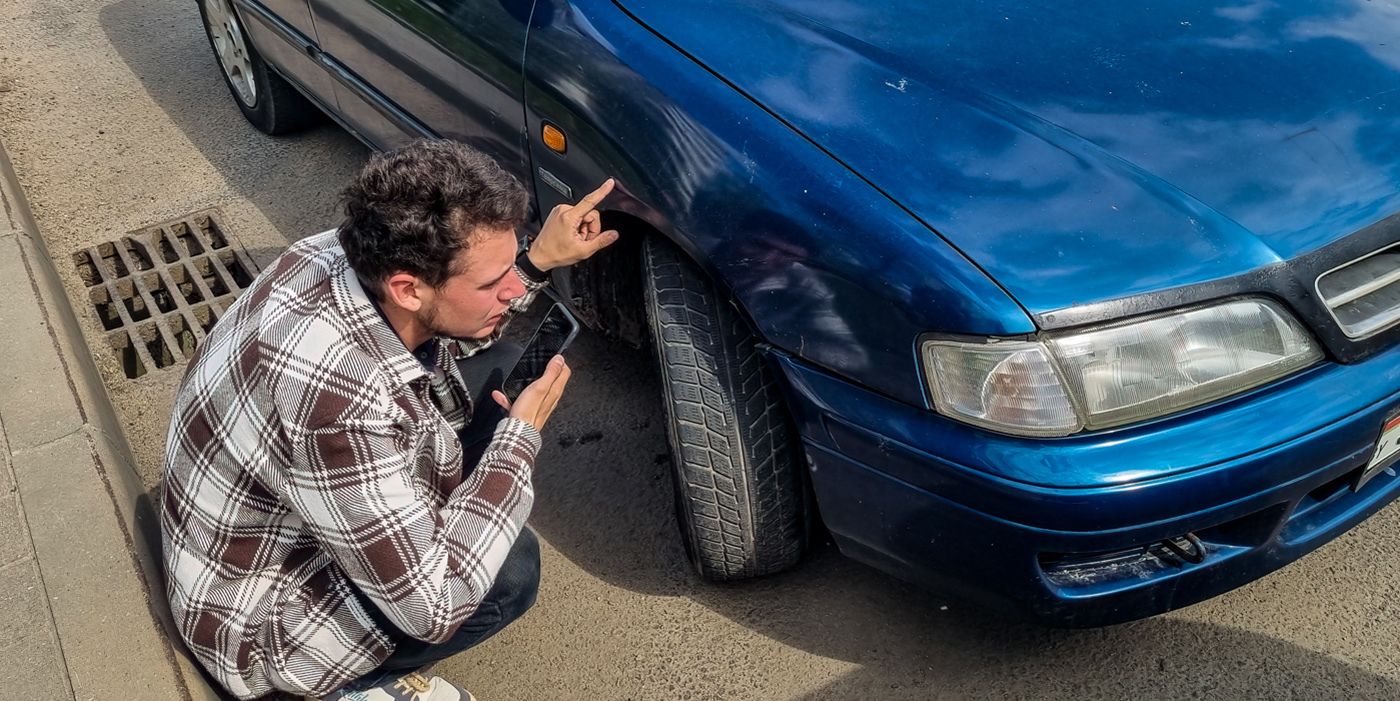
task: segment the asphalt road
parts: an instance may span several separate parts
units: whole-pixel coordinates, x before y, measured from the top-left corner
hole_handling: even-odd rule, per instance
[[[532,523],[544,543],[544,581],[537,608],[501,635],[436,669],[488,701],[507,699],[843,699],[847,698],[1214,699],[1400,699],[1400,510],[1392,506],[1340,539],[1286,569],[1217,599],[1166,616],[1102,630],[1052,631],[1000,619],[848,561],[826,543],[789,574],[724,587],[702,582],[687,568],[674,528],[658,390],[647,355],[583,333],[570,357],[575,373],[563,406],[547,429]],[[126,380],[68,256],[80,249],[195,210],[217,206],[237,241],[264,265],[292,240],[336,225],[335,194],[368,154],[363,145],[331,125],[282,139],[266,137],[245,124],[225,90],[190,0],[8,0],[0,4],[0,128],[87,332],[148,484],[156,484],[176,370]]]

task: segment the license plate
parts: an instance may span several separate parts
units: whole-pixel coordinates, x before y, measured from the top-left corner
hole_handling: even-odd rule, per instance
[[[1375,453],[1352,489],[1359,490],[1372,478],[1395,462],[1400,454],[1400,412],[1388,418],[1382,429]]]

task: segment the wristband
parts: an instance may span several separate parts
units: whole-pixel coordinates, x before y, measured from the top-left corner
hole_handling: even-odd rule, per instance
[[[548,272],[540,270],[529,258],[527,250],[518,256],[515,262],[521,273],[530,279],[531,282],[538,283],[543,283],[549,280],[549,276]]]

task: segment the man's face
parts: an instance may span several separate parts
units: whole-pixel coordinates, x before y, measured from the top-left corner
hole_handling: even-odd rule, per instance
[[[468,250],[458,251],[454,266],[459,272],[448,279],[441,288],[431,290],[419,314],[419,321],[436,334],[459,338],[486,338],[498,327],[512,300],[526,293],[524,285],[513,269],[517,248],[517,240],[512,229],[478,231]]]

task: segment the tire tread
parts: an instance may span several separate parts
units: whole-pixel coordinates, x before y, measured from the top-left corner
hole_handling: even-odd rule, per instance
[[[709,579],[730,580],[770,574],[792,566],[801,558],[806,538],[805,492],[798,469],[793,430],[781,392],[747,324],[734,309],[721,302],[706,274],[668,242],[651,238],[644,247],[649,316],[661,366],[676,480],[681,521],[698,571]]]

